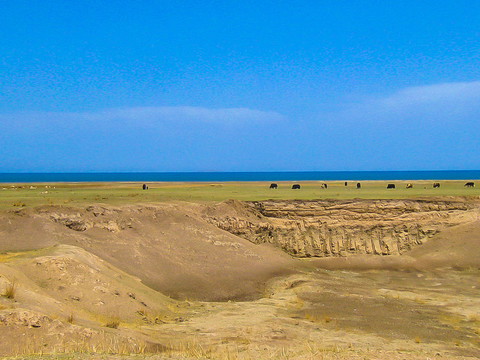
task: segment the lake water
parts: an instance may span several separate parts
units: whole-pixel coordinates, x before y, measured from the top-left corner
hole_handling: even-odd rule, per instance
[[[0,173],[0,183],[63,182],[181,182],[216,182],[239,181],[297,181],[318,180],[322,181],[348,180],[352,181],[359,180],[473,180],[480,179],[480,170],[456,170],[454,171],[320,171],[298,172],[142,172],[118,172],[102,173],[98,172],[86,173]]]

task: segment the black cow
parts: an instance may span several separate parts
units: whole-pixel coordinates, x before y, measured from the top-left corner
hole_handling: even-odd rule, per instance
[[[327,189],[327,185],[328,184],[324,183],[322,185],[321,183],[321,188],[326,189]]]
[[[346,180],[344,183],[345,188],[348,184],[348,182]]]
[[[142,188],[143,190],[147,190],[148,188],[149,187],[145,184],[143,184]]]
[[[468,187],[474,187],[475,186],[474,182],[468,182],[463,186]]]
[[[413,188],[413,184],[409,183],[407,183],[406,188],[409,189]]]
[[[269,188],[272,189],[277,189],[278,187],[279,186],[275,183],[271,183]]]
[[[300,185],[298,184],[293,184],[292,187],[292,189],[300,189]]]
[[[437,183],[433,183],[433,188],[439,188],[440,187],[440,183],[436,182]]]
[[[361,184],[359,182],[356,184],[356,188],[359,189],[361,188]]]
[[[395,184],[387,184],[387,189],[395,189]]]

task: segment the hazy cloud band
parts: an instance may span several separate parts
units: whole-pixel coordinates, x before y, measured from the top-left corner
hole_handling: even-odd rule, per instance
[[[113,123],[117,122],[122,123],[133,122],[137,125],[152,125],[170,121],[179,122],[183,121],[202,122],[227,125],[243,123],[262,122],[273,122],[283,120],[284,116],[276,112],[270,111],[263,111],[245,108],[225,108],[213,109],[209,108],[184,106],[180,107],[155,107],[133,107],[105,109],[94,112],[20,112],[0,115],[2,121],[11,121],[20,120],[26,124],[30,121],[34,123],[39,121],[47,123],[56,122],[93,122],[97,123],[104,122]]]

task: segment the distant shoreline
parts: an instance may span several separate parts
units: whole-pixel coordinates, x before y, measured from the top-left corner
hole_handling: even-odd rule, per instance
[[[436,180],[440,181],[449,180],[480,180],[480,170],[437,170],[435,171],[316,171],[294,172],[127,172],[103,173],[99,172],[85,173],[0,173],[0,183],[101,183],[124,182],[197,182],[201,183],[208,182],[228,182],[309,181],[395,181]]]

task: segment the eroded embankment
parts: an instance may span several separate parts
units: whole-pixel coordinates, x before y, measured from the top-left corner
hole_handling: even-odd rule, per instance
[[[391,255],[403,254],[429,239],[451,231],[468,240],[478,227],[457,229],[452,226],[472,223],[478,219],[480,206],[477,200],[456,198],[432,200],[336,200],[243,202],[232,200],[215,204],[204,204],[177,202],[148,205],[140,204],[117,207],[99,204],[92,206],[48,206],[11,211],[0,214],[0,251],[27,251],[63,244],[79,247],[95,255],[129,274],[141,279],[144,284],[175,298],[193,298],[205,300],[246,299],[256,298],[261,294],[267,281],[273,277],[291,273],[313,263],[298,261],[287,254],[299,257],[317,257],[315,261],[353,259],[352,254]],[[388,258],[368,255],[368,262]],[[451,232],[445,246],[450,244]],[[257,246],[270,243],[275,246]],[[401,261],[409,259],[404,254]]]
[[[461,199],[452,200],[346,200],[280,201],[273,200],[243,203],[231,201],[206,213],[204,219],[222,229],[255,243],[270,243],[297,257],[345,256],[351,254],[395,255],[402,254],[425,242],[436,234],[447,228],[477,220],[479,215],[478,203]]]
[[[472,200],[446,199],[439,201],[281,201],[245,202],[229,201],[210,205],[178,202],[150,205],[140,204],[117,207],[109,205],[48,206],[0,212],[0,356],[65,352],[67,357],[85,357],[132,353],[146,358],[279,358],[337,358],[401,359],[478,357],[480,325],[478,310],[480,231],[478,204]],[[407,272],[297,271],[319,266],[330,269],[375,268],[413,269],[418,265],[415,261],[436,266],[459,266],[463,271]],[[424,241],[438,232],[430,241],[401,256],[360,256],[296,259],[266,243],[272,243],[298,256],[401,252]],[[198,302],[191,299],[211,300],[215,302]]]

